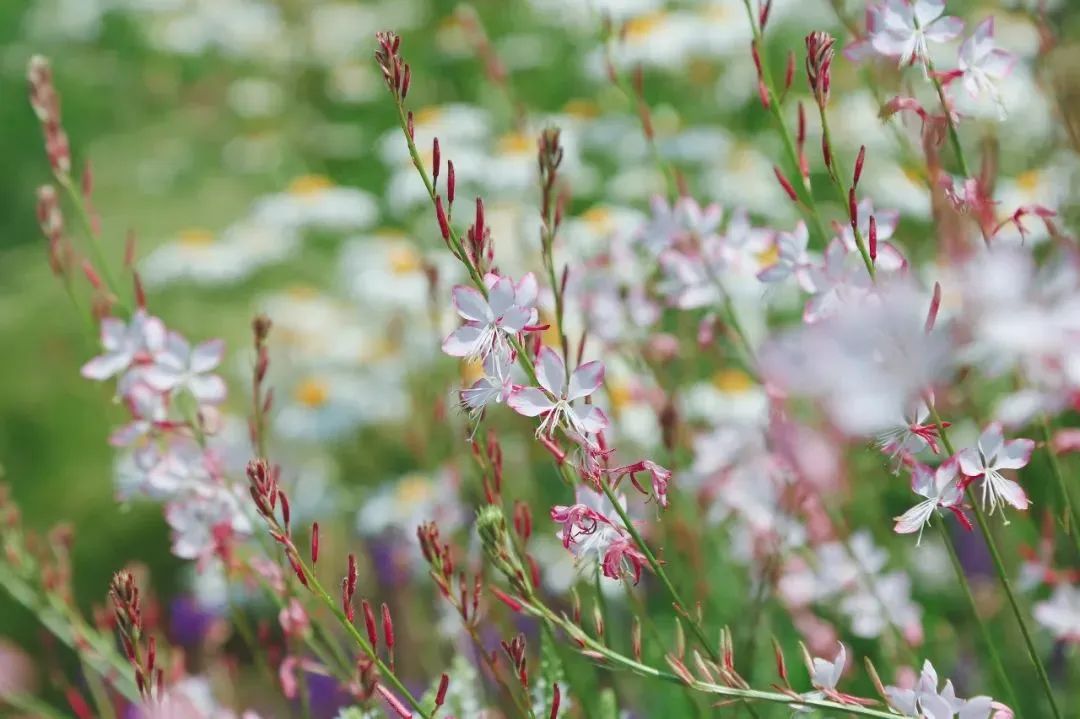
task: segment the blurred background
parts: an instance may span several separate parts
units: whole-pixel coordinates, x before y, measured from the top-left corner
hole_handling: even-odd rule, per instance
[[[341,538],[370,531],[378,516],[408,536],[426,512],[469,515],[468,507],[446,507],[437,494],[451,482],[438,458],[453,457],[458,439],[428,409],[446,401],[462,370],[438,352],[439,331],[430,320],[425,269],[446,267],[435,224],[409,163],[373,57],[375,31],[392,28],[404,36],[420,137],[439,134],[463,184],[458,196],[484,195],[503,265],[528,268],[536,250],[535,131],[552,121],[563,127],[573,190],[571,240],[585,248],[640,217],[664,181],[651,168],[631,102],[605,78],[603,57],[604,15],[626,25],[612,60],[623,71],[642,64],[661,152],[680,167],[697,197],[747,209],[759,220],[789,227],[796,217],[771,176],[778,141],[758,103],[742,0],[667,3],[649,0],[478,0],[470,5],[434,0],[6,0],[0,4],[0,158],[0,466],[30,525],[42,529],[63,519],[75,526],[75,593],[86,605],[103,602],[109,575],[128,560],[147,563],[162,596],[188,589],[189,578],[169,552],[169,535],[157,505],[116,506],[114,484],[116,453],[105,440],[123,415],[105,387],[81,379],[77,368],[96,351],[96,341],[50,272],[34,211],[34,189],[49,178],[38,125],[25,99],[25,63],[34,52],[50,56],[77,165],[90,160],[109,256],[119,263],[126,233],[135,231],[153,312],[195,341],[224,336],[230,349],[224,366],[237,416],[244,412],[250,317],[264,309],[278,322],[276,445],[305,479],[304,504],[309,517],[347,496],[367,519],[342,518]],[[1058,152],[1061,120],[1080,128],[1078,50],[1065,44],[1048,57],[1038,56],[1040,35],[1025,4],[950,0],[950,13],[970,17],[995,11],[1000,42],[1023,59],[1003,95],[1012,114],[999,131],[1003,197],[1011,207],[1030,196],[1070,216],[1076,203],[1074,155]],[[906,238],[928,231],[929,205],[912,162],[892,145],[861,70],[838,60],[834,88],[839,151],[850,158],[861,143],[872,150],[866,183],[879,206],[899,208]],[[776,2],[769,57],[776,73],[811,28],[845,33],[826,1]],[[23,610],[0,593],[0,634],[32,647],[39,631]],[[1050,19],[1060,39],[1078,36],[1080,2],[1050,2]],[[631,442],[656,442],[655,426],[623,406]],[[907,500],[900,487],[892,499],[867,498],[867,516],[887,517]],[[858,19],[858,2],[841,9]],[[717,384],[732,393],[738,378]],[[964,141],[983,141],[976,129]]]

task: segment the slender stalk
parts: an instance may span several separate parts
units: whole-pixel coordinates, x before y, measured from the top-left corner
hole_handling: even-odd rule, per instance
[[[836,170],[837,161],[836,156],[832,149],[835,147],[832,142],[828,116],[824,104],[818,106],[823,135],[825,139],[825,145],[830,148],[832,156],[827,168],[831,183],[836,191],[838,199],[842,205],[846,205],[849,199],[843,183]],[[867,244],[858,225],[857,218],[851,221],[855,242],[866,268],[872,280],[876,280],[876,269],[868,249]]]
[[[943,521],[937,523],[944,545],[947,549],[953,569],[959,579],[973,616],[979,628],[984,647],[988,651],[993,668],[999,682],[1006,692],[1010,707],[1018,710],[1019,704],[1015,690],[1001,659],[986,623],[981,616],[970,585],[958,556],[952,539]]]
[[[607,482],[601,481],[600,485],[603,491],[616,510],[625,528],[644,555],[653,572],[660,580],[676,605],[676,609],[686,620],[691,630],[711,659],[715,662],[720,661],[719,654],[707,637],[700,625],[693,617],[689,608],[685,603],[671,581],[664,569],[638,531]]]
[[[1066,533],[1070,535],[1078,552],[1080,552],[1080,516],[1074,504],[1058,457],[1053,447],[1051,429],[1046,414],[1041,414],[1039,421],[1045,443],[1045,447],[1052,473],[1062,498],[1063,505],[1066,513]]]
[[[62,173],[55,173],[56,180],[64,189],[71,203],[75,207],[79,222],[86,234],[87,244],[90,249],[97,267],[100,269],[101,275],[121,310],[127,311],[127,307],[123,300],[119,290],[119,286],[112,275],[109,264],[101,248],[99,240],[81,194],[75,185],[70,175]]]
[[[761,78],[766,90],[768,109],[773,118],[781,137],[790,171],[799,172],[799,161],[795,143],[782,115],[780,97],[776,91],[770,68],[766,59],[762,57],[761,66]],[[821,247],[824,247],[828,242],[830,235],[820,216],[809,182],[803,182],[801,203],[811,222],[812,228],[820,238]],[[753,34],[753,42],[761,53],[764,49],[764,37],[751,6],[750,0],[743,0],[744,5]]]
[[[1053,716],[1057,719],[1062,719],[1046,669],[1036,649],[1023,612],[1020,607],[996,542],[988,525],[985,513],[970,484],[965,492],[971,505],[978,525],[989,551],[1000,583],[1005,592],[1010,607],[1022,634],[1027,652],[1034,666],[1044,693],[1049,701]],[[956,454],[939,413],[933,402],[927,402],[932,417],[937,427],[942,443],[949,455]]]

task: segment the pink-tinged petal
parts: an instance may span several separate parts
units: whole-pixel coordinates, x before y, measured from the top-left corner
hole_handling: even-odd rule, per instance
[[[945,17],[926,27],[924,33],[927,39],[934,42],[942,43],[950,41],[960,35],[964,27],[964,23],[960,18],[954,17]]]
[[[933,501],[928,500],[919,503],[900,516],[895,518],[894,532],[901,534],[907,534],[914,533],[920,530],[930,518],[933,513],[935,505]]]
[[[475,354],[482,348],[478,346],[483,336],[482,328],[471,325],[463,325],[449,335],[442,344],[442,350],[450,356],[463,357]]]
[[[120,348],[123,344],[127,329],[125,323],[118,319],[113,317],[106,317],[101,320],[100,331],[100,339],[103,347],[108,351],[114,351]]]
[[[524,307],[532,307],[536,302],[538,295],[538,283],[534,274],[530,272],[524,275],[518,283],[515,289],[515,296],[514,300],[515,304]]]
[[[843,56],[851,62],[858,63],[873,57],[875,53],[872,44],[866,39],[853,42],[846,46],[843,51]]]
[[[1017,482],[1006,478],[1002,478],[995,483],[999,494],[1003,500],[1018,510],[1025,511],[1030,504],[1025,492]]]
[[[594,405],[589,405],[582,411],[574,410],[577,417],[580,428],[587,433],[594,434],[603,430],[608,426],[609,421],[605,413],[598,407]]]
[[[1034,439],[1016,439],[1004,443],[996,458],[994,464],[996,469],[1020,469],[1028,464],[1035,445]]]
[[[144,434],[147,424],[139,421],[133,421],[116,429],[110,436],[108,440],[110,445],[117,447],[125,447],[131,444]]]
[[[524,387],[512,392],[507,400],[507,405],[523,416],[534,417],[549,411],[553,408],[554,402],[539,389],[531,387]]]
[[[80,371],[81,375],[88,379],[100,381],[107,379],[125,370],[130,363],[131,358],[122,353],[99,355],[83,365]]]
[[[534,309],[517,306],[511,306],[508,310],[503,313],[499,325],[503,330],[510,334],[516,334],[522,331],[525,327],[529,325],[533,317]]]
[[[929,467],[920,463],[916,463],[912,468],[911,485],[912,490],[917,494],[928,499],[933,497],[936,494],[934,490],[935,478],[935,472]]]
[[[993,462],[993,458],[1001,449],[1003,442],[1003,437],[1002,424],[994,422],[986,427],[979,437],[977,442],[978,448],[987,462]]]
[[[149,387],[158,392],[169,392],[179,385],[182,379],[182,373],[161,364],[157,364],[146,367],[142,373],[141,378]]]
[[[217,367],[223,358],[225,346],[224,340],[220,339],[214,339],[202,343],[196,346],[192,352],[190,360],[190,368],[192,372],[201,373],[209,371]]]
[[[960,452],[957,456],[961,472],[968,477],[974,477],[984,473],[985,468],[977,450],[973,448],[966,448]]]
[[[919,25],[925,28],[941,16],[945,8],[945,0],[916,0],[913,7],[914,16],[918,21]]]
[[[977,24],[972,33],[971,39],[976,43],[980,43],[988,41],[992,41],[994,34],[994,16],[990,15]]]
[[[875,261],[875,265],[878,271],[887,272],[898,272],[907,269],[907,261],[898,249],[892,243],[886,242],[879,242],[877,257]]]
[[[590,361],[576,368],[570,378],[569,387],[566,399],[573,400],[588,396],[597,390],[603,383],[605,371],[604,364],[600,361]]]
[[[452,291],[452,302],[459,315],[468,320],[485,323],[489,322],[494,318],[488,303],[480,292],[474,288],[461,285],[456,285]]]
[[[551,394],[557,398],[563,397],[567,382],[565,365],[560,355],[549,347],[545,346],[540,350],[536,370],[537,378],[541,386]]]
[[[467,407],[474,409],[478,409],[485,406],[494,401],[499,401],[501,393],[501,388],[493,383],[487,378],[482,378],[475,383],[468,389],[461,390],[460,394],[461,400]]]
[[[1016,61],[1016,57],[1004,50],[998,49],[994,49],[981,61],[981,67],[984,72],[991,77],[999,80],[1005,78],[1011,73]]]
[[[218,404],[224,401],[227,395],[227,387],[223,379],[217,375],[203,375],[192,377],[188,380],[188,388],[196,399],[202,404]]]
[[[489,290],[488,299],[488,304],[491,310],[492,316],[496,318],[501,316],[506,312],[514,305],[515,293],[515,289],[512,281],[507,277],[500,277]]]

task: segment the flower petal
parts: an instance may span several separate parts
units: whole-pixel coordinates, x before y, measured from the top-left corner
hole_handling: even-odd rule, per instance
[[[590,361],[576,368],[570,378],[569,387],[566,399],[573,400],[588,396],[597,390],[603,384],[605,369],[603,362],[599,361]]]
[[[598,407],[594,405],[587,405],[585,410],[573,410],[577,420],[578,426],[585,432],[589,434],[594,434],[603,430],[608,426],[609,421],[605,413]]]
[[[507,401],[508,406],[520,414],[531,417],[537,416],[551,410],[554,405],[553,401],[539,389],[531,387],[524,387],[512,392]]]
[[[960,18],[954,17],[944,17],[925,27],[924,33],[927,39],[934,42],[942,43],[950,41],[960,35],[964,27],[964,22]]]
[[[80,371],[82,376],[89,379],[101,381],[120,373],[130,365],[131,358],[124,353],[111,353],[95,357],[83,365]]]
[[[1035,445],[1034,439],[1016,439],[1004,443],[996,458],[994,464],[996,469],[1020,469],[1028,464]]]
[[[482,328],[472,325],[463,325],[449,335],[443,342],[442,347],[443,352],[451,356],[460,357],[468,356],[476,353],[481,349],[478,345],[482,338],[483,334]]]
[[[545,346],[540,351],[536,368],[537,379],[542,387],[557,398],[563,397],[567,382],[565,365],[560,355],[549,347]]]
[[[458,285],[452,289],[452,301],[459,314],[466,319],[478,322],[490,322],[493,318],[491,309],[481,293],[472,287]]]
[[[978,449],[986,460],[988,464],[992,464],[995,457],[1001,449],[1003,444],[1003,433],[1001,424],[994,422],[987,426],[978,438]]]
[[[967,448],[958,453],[957,457],[961,471],[966,477],[974,477],[984,473],[985,469],[977,450],[973,448]]]
[[[198,344],[191,353],[190,364],[190,369],[192,372],[199,373],[207,372],[217,367],[223,358],[225,346],[224,340],[220,339],[214,339]]]
[[[193,396],[202,404],[217,404],[223,402],[227,395],[227,387],[223,379],[217,375],[202,375],[189,378],[187,385]]]
[[[488,303],[493,317],[500,317],[514,305],[515,293],[515,288],[513,282],[507,277],[500,277],[490,288],[488,296]]]

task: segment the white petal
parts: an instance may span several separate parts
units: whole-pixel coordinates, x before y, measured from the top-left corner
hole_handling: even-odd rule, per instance
[[[483,335],[482,328],[471,325],[463,325],[449,335],[442,344],[442,350],[450,356],[463,357],[476,353],[481,348],[477,346]]]
[[[925,28],[924,34],[928,40],[935,42],[942,43],[947,42],[957,37],[963,31],[964,23],[960,18],[954,17],[944,17]]]
[[[965,476],[972,477],[977,476],[984,473],[985,469],[977,451],[973,448],[967,448],[958,453],[957,457],[961,470]]]
[[[154,390],[160,392],[168,392],[177,387],[183,377],[182,373],[177,371],[170,367],[160,364],[156,364],[145,368],[142,374],[142,379]]]
[[[192,372],[200,373],[209,371],[217,367],[223,358],[225,345],[224,340],[220,339],[214,339],[202,343],[196,346],[192,352],[190,360],[190,368]]]
[[[924,28],[940,17],[944,10],[945,6],[945,0],[916,0],[913,10],[914,14],[920,25]]]
[[[916,505],[895,519],[894,531],[899,534],[908,534],[918,532],[932,515],[936,504],[935,500],[926,500]]]
[[[511,393],[507,401],[508,406],[520,414],[531,417],[539,415],[552,409],[554,405],[551,399],[540,390],[532,387],[525,387]]]
[[[227,388],[223,379],[217,375],[202,375],[189,378],[188,388],[196,399],[202,404],[217,404],[224,401],[227,395]]]
[[[536,368],[537,379],[542,387],[557,398],[563,397],[567,382],[565,365],[560,355],[549,347],[544,346],[540,351]]]
[[[98,356],[85,363],[80,371],[83,377],[98,381],[106,379],[126,369],[130,363],[131,358],[125,354],[119,353],[113,353]]]
[[[1022,487],[1015,481],[999,476],[993,480],[995,489],[1002,499],[1015,508],[1022,511],[1026,510],[1029,505],[1029,501]],[[989,481],[989,476],[983,481]]]
[[[603,384],[605,369],[603,362],[599,361],[591,361],[580,366],[571,374],[567,399],[573,400],[587,396],[596,391]]]
[[[583,411],[573,410],[581,429],[590,434],[594,434],[603,430],[608,426],[609,421],[605,413],[598,407],[594,405],[589,405]]]
[[[489,305],[480,292],[471,287],[459,285],[452,289],[452,301],[459,314],[466,319],[478,322],[490,322],[493,318]]]
[[[994,458],[1001,449],[1003,444],[1003,437],[1002,426],[998,423],[990,423],[983,431],[979,437],[977,444],[980,451],[987,462],[992,463]]]
[[[1035,445],[1034,439],[1016,439],[1004,443],[998,453],[994,465],[996,469],[1020,469],[1028,464]]]
[[[516,286],[515,293],[514,303],[520,306],[527,307],[531,307],[535,304],[538,294],[538,284],[535,276],[531,271],[523,276]]]
[[[511,306],[508,310],[503,313],[499,322],[499,325],[502,329],[510,334],[516,334],[520,332],[529,324],[532,319],[534,310],[517,306]]]
[[[515,297],[515,289],[512,281],[506,277],[500,277],[489,290],[488,301],[493,317],[498,317],[504,314],[509,308],[513,306]]]
[[[107,350],[116,350],[122,345],[126,332],[126,326],[124,322],[114,317],[107,317],[101,320],[100,333],[100,339],[103,347]]]

